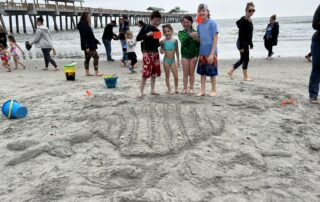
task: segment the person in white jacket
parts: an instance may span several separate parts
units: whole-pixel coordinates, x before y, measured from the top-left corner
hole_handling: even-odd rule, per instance
[[[54,71],[55,71],[59,70],[57,65],[56,63],[51,56],[50,53],[53,48],[53,46],[51,36],[48,28],[45,26],[43,24],[44,21],[42,16],[41,16],[36,19],[37,28],[36,35],[34,40],[30,43],[31,46],[35,44],[37,48],[39,48],[42,50],[44,59],[45,61],[45,68],[42,70],[48,70],[49,63],[51,63],[54,67]]]
[[[136,71],[134,70],[136,67],[137,60],[137,56],[135,52],[135,48],[137,43],[135,39],[133,37],[133,33],[130,31],[129,30],[126,34],[127,41],[128,47],[127,51],[128,55],[128,60],[132,61],[131,62],[131,67],[128,69],[132,72],[130,73],[136,73]]]

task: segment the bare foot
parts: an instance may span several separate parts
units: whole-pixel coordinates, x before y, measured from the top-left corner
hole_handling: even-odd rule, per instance
[[[315,104],[320,105],[320,100],[310,100],[311,105],[312,104]]]
[[[234,79],[234,77],[233,72],[232,74],[229,70],[228,74],[230,78],[230,79]]]
[[[41,70],[48,71],[48,68],[44,68]]]
[[[143,98],[144,97],[144,93],[142,92],[140,92],[137,97],[139,98]]]
[[[182,94],[186,94],[187,92],[187,90],[185,88],[182,93]]]
[[[169,95],[174,95],[174,94],[171,90],[167,92]]]
[[[161,95],[159,93],[155,92],[151,92],[151,95],[158,96],[156,95]]]
[[[93,74],[87,73],[86,76],[93,76]]]
[[[104,75],[105,74],[97,73],[96,72],[95,76],[100,77]]]
[[[59,71],[59,68],[54,68],[56,69],[52,70],[53,71]]]
[[[7,72],[11,72],[12,71],[11,68],[8,68]]]
[[[205,96],[205,93],[201,91],[197,94],[197,97],[200,97]]]
[[[217,95],[217,93],[213,91],[213,92],[210,93],[210,97],[216,97]]]
[[[244,78],[244,81],[252,81],[254,80],[249,77],[246,78]]]
[[[189,92],[190,94],[194,94],[194,93],[193,89],[190,89]]]

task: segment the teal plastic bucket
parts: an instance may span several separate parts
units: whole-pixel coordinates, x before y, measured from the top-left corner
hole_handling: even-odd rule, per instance
[[[116,76],[117,77],[105,78],[104,78],[106,86],[108,87],[106,88],[116,88],[118,77]]]
[[[9,100],[3,104],[2,109],[2,113],[9,119],[17,119],[26,117],[27,113],[28,112],[26,107],[25,107],[21,104],[14,100]]]

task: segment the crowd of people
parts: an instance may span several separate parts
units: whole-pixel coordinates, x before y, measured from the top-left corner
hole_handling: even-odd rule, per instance
[[[201,77],[201,87],[196,96],[204,96],[206,93],[206,80],[209,76],[211,80],[211,87],[210,96],[217,96],[216,86],[218,73],[218,43],[219,29],[216,21],[211,19],[209,8],[205,3],[198,6],[198,15],[199,21],[196,30],[192,16],[188,15],[184,16],[181,22],[184,29],[178,32],[178,39],[173,38],[174,30],[170,24],[163,25],[162,32],[158,28],[161,22],[161,15],[157,10],[151,13],[149,24],[145,24],[141,21],[138,22],[140,30],[136,38],[130,29],[127,15],[119,19],[119,34],[115,34],[113,30],[117,23],[114,20],[105,27],[102,39],[105,48],[108,62],[113,62],[111,44],[113,40],[119,40],[122,48],[122,54],[121,62],[125,67],[130,60],[129,69],[131,73],[136,73],[137,63],[137,57],[135,49],[137,42],[141,42],[141,50],[143,54],[142,76],[139,97],[144,97],[144,89],[147,81],[150,77],[151,83],[151,95],[158,95],[155,89],[156,78],[161,76],[161,67],[160,54],[164,54],[164,58],[162,62],[165,74],[165,82],[170,95],[180,93],[178,89],[178,70],[181,61],[183,72],[183,94],[194,94],[195,70]],[[244,81],[253,81],[249,75],[248,70],[250,58],[250,49],[253,49],[254,45],[252,40],[253,36],[254,26],[251,19],[255,12],[255,5],[252,3],[247,3],[245,10],[245,15],[236,22],[239,30],[236,44],[240,54],[240,58],[228,72],[230,78],[233,78],[235,71],[242,65]],[[96,77],[101,75],[99,69],[99,56],[97,52],[98,47],[101,43],[95,36],[91,26],[91,17],[88,12],[84,12],[77,27],[80,34],[81,48],[84,52],[85,61],[84,65],[87,76],[92,76],[89,70],[89,64],[92,57]],[[309,86],[310,102],[320,104],[318,99],[320,76],[320,5],[314,14],[313,27],[316,31],[312,39],[311,53],[306,56],[306,59],[311,60],[312,55],[312,71]],[[47,27],[43,25],[43,17],[37,18],[37,30],[34,40],[28,44],[30,48],[34,45],[42,50],[45,62],[45,66],[44,70],[48,70],[49,62],[54,66],[55,70],[59,70],[50,53],[53,48],[50,33]],[[8,37],[9,41],[9,47],[8,47],[6,34],[0,25],[0,50],[2,66],[11,71],[8,52],[13,56],[16,69],[20,65],[24,68],[26,66],[19,61],[19,55],[17,48],[24,54],[22,50],[17,44],[13,36]],[[274,53],[272,48],[278,44],[279,26],[276,15],[272,15],[264,36],[264,43],[265,47],[268,52],[266,60],[270,60]],[[170,78],[171,72],[174,78],[174,90],[170,84]],[[179,46],[178,40],[180,40],[181,48]],[[161,38],[162,33],[164,37]]]

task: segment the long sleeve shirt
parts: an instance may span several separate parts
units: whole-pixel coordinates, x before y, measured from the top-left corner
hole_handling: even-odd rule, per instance
[[[159,32],[159,29],[151,25],[144,25],[137,36],[136,40],[139,41],[143,41],[143,46],[142,48],[143,52],[158,52],[158,47],[159,49],[160,45],[159,39],[154,39],[154,37],[152,36],[147,36],[147,33],[152,32]]]

